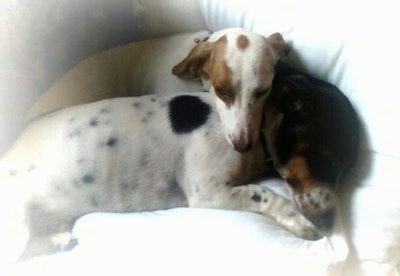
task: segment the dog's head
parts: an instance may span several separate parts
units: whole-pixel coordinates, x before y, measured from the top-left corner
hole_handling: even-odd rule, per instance
[[[332,228],[338,202],[336,194],[337,190],[337,184],[341,182],[348,171],[355,163],[357,155],[359,140],[359,130],[358,119],[354,109],[347,98],[336,87],[306,75],[294,69],[280,64],[274,80],[272,92],[266,101],[265,112],[265,129],[268,148],[276,169],[285,181],[294,201],[304,214],[317,228],[326,231]]]
[[[258,136],[262,110],[265,98],[270,91],[274,74],[274,68],[280,58],[288,54],[289,47],[278,32],[266,38],[260,35],[242,30],[236,30],[220,37],[214,42],[201,42],[191,50],[188,56],[173,68],[172,73],[180,77],[201,78],[204,83],[209,83],[208,90],[216,96],[216,104],[222,123],[226,139],[237,151],[242,152],[251,149],[253,142]]]

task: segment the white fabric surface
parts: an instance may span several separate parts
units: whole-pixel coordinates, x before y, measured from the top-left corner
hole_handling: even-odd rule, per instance
[[[182,91],[203,91],[203,87],[199,81],[179,79],[171,73],[172,67],[181,61],[196,44],[194,39],[204,39],[208,37],[208,31],[199,31],[179,34],[131,43],[116,47],[92,56],[80,62],[55,82],[36,101],[27,114],[26,119],[30,120],[48,112],[74,105],[92,102],[112,97],[118,97],[137,96],[149,93],[165,94]]]
[[[123,275],[171,275],[263,275],[267,274],[278,275],[337,275],[341,270],[349,250],[341,234],[313,242],[300,239],[290,234],[267,218],[256,214],[232,211],[178,208],[173,210],[128,214],[91,214],[80,219],[75,227],[74,234],[80,238],[80,244],[70,252],[44,258],[38,258],[22,264],[10,271],[15,275],[32,275],[28,273],[36,275],[66,275],[86,273],[95,274],[101,273]],[[269,181],[264,183],[276,191],[284,194],[280,181]],[[342,231],[337,228],[337,234]]]

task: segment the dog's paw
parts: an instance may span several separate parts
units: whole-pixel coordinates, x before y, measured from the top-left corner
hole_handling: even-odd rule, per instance
[[[313,241],[321,239],[323,235],[319,230],[315,228],[315,226],[300,213],[292,213],[285,219],[281,222],[284,227],[292,233],[301,238],[307,240],[313,240]]]
[[[324,235],[320,233],[317,229],[315,229],[313,225],[309,226],[304,226],[298,231],[297,236],[303,239],[308,240],[315,241],[321,239]]]
[[[65,233],[60,233],[54,234],[47,236],[43,236],[39,237],[31,235],[29,242],[28,242],[24,251],[20,257],[18,261],[24,261],[36,256],[47,255],[58,253],[71,250],[73,248],[78,244],[78,240],[75,236],[68,232],[63,232]]]
[[[52,246],[51,250],[54,254],[55,253],[73,250],[72,249],[77,245],[78,245],[78,241],[77,237],[73,235],[69,232],[64,232],[66,233],[61,233],[53,235],[51,238],[51,242]]]

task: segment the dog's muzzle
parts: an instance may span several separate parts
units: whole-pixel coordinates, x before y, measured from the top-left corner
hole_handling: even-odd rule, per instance
[[[305,217],[312,222],[317,229],[322,231],[327,232],[331,231],[334,225],[335,218],[336,214],[337,204],[337,198],[334,192],[327,188],[323,187],[319,187],[311,190],[303,194],[299,194],[295,195],[294,199],[296,203],[301,210]]]
[[[324,232],[328,232],[329,231],[333,228],[335,215],[335,211],[333,210],[327,210],[322,212],[318,212],[309,216],[305,216],[314,224],[316,228]]]
[[[237,135],[230,134],[228,135],[232,145],[235,150],[241,153],[247,152],[248,151],[252,149],[253,144],[253,140],[252,140],[250,135],[246,134],[247,131],[241,131],[239,135],[235,134]]]
[[[241,153],[247,152],[247,151],[251,150],[253,144],[252,141],[247,141],[243,139],[239,139],[237,140],[233,140],[232,143],[235,150]]]

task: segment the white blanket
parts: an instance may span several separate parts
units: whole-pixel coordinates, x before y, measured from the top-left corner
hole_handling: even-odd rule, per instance
[[[263,275],[272,273],[274,275],[336,275],[341,271],[348,252],[347,246],[338,222],[334,235],[314,242],[299,239],[275,224],[272,220],[257,214],[233,211],[178,208],[173,210],[127,214],[109,214],[105,213],[91,214],[81,218],[75,226],[74,233],[79,239],[79,245],[70,252],[48,257],[35,259],[20,265],[12,270],[16,275],[26,275],[33,272],[39,275],[66,275],[87,273],[91,274],[148,275],[172,274],[177,275],[248,275]],[[265,181],[267,186],[284,195],[280,181]]]

